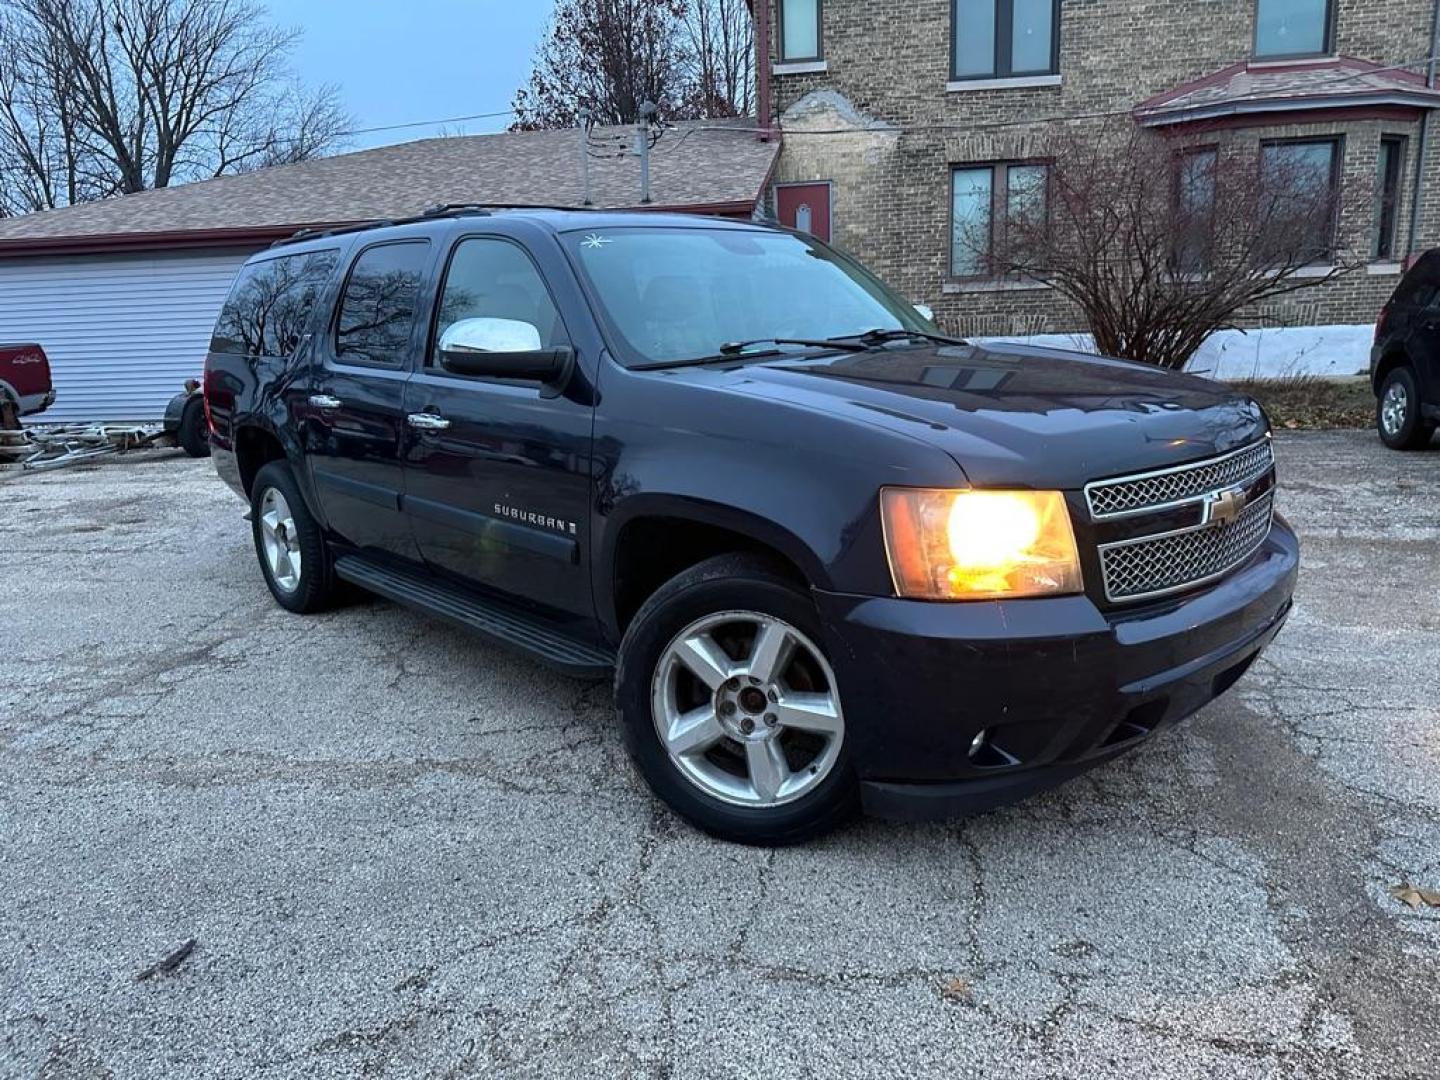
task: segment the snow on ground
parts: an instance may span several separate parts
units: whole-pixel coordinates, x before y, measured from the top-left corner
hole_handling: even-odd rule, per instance
[[[1329,326],[1271,328],[1243,331],[1229,330],[1218,332],[1194,355],[1186,369],[1193,373],[1219,379],[1284,378],[1302,375],[1341,377],[1367,373],[1374,325],[1333,325]],[[976,338],[979,343],[1014,342],[1094,353],[1093,338],[1087,334],[1047,334],[1024,337]]]

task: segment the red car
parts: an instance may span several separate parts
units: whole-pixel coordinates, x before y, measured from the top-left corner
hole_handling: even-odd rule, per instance
[[[18,417],[42,412],[55,401],[48,358],[39,344],[0,344],[0,429],[18,427]]]

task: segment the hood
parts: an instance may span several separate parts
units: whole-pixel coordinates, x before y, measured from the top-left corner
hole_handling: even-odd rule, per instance
[[[808,408],[879,425],[933,443],[956,460],[972,484],[1076,489],[1095,479],[1175,465],[1228,451],[1260,438],[1269,426],[1259,405],[1225,385],[1140,364],[1054,349],[1015,345],[929,346],[904,347],[812,359],[780,360],[702,375],[733,378],[730,389],[749,394],[779,397]]]

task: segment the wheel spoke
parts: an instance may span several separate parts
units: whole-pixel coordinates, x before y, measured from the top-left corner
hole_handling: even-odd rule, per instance
[[[691,636],[676,644],[674,654],[683,665],[712,691],[716,690],[730,677],[732,664],[728,656],[710,634],[702,633]]]
[[[831,736],[840,734],[842,730],[842,720],[830,695],[823,693],[789,693],[771,708],[781,726]]]
[[[277,550],[273,571],[275,576],[282,584],[288,582],[294,575],[294,570],[289,553],[282,547]]]
[[[261,515],[261,523],[262,529],[267,536],[275,536],[279,522],[279,516],[278,512],[271,510]]]
[[[793,639],[785,626],[775,622],[761,623],[748,662],[748,674],[764,683],[774,683],[779,677],[789,660],[793,646]]]
[[[764,801],[776,799],[791,774],[782,749],[777,739],[765,739],[745,743],[748,768],[751,781],[757,795]]]
[[[704,751],[715,744],[725,735],[713,707],[708,704],[676,717],[670,724],[666,739],[668,749],[672,754],[683,755]]]

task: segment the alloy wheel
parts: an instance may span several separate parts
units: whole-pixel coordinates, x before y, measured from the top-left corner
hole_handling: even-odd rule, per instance
[[[263,553],[272,579],[278,588],[287,593],[293,592],[299,587],[302,570],[302,554],[293,514],[284,495],[277,488],[268,488],[261,499],[260,528]]]
[[[1386,435],[1393,437],[1398,435],[1406,422],[1408,411],[1408,394],[1404,385],[1398,381],[1394,381],[1386,388],[1381,405],[1381,423]]]
[[[710,796],[735,805],[757,808],[777,807],[801,798],[823,783],[838,761],[845,735],[836,677],[819,648],[797,628],[774,616],[748,611],[729,611],[698,619],[674,637],[659,658],[652,685],[652,712],[656,731],[672,762],[691,783]]]

